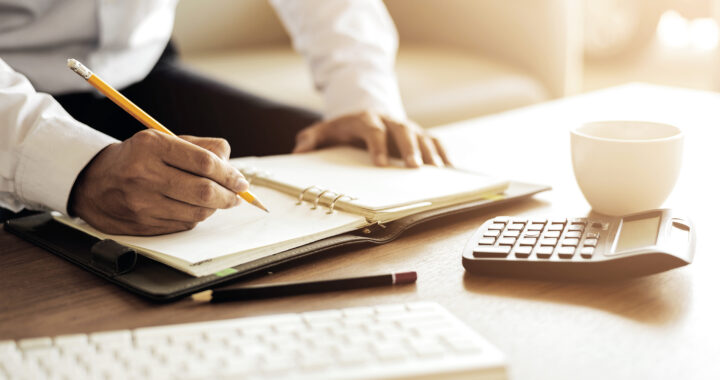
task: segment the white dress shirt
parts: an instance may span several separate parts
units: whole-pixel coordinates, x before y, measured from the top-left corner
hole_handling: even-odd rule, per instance
[[[50,96],[91,90],[89,85],[66,67],[67,58],[77,58],[114,87],[121,89],[143,79],[155,64],[169,40],[172,29],[176,0],[0,0],[0,206],[16,211],[26,208],[58,210],[67,213],[67,201],[76,177],[88,162],[102,149],[116,140],[75,120]],[[325,117],[329,118],[363,110],[373,110],[398,119],[405,118],[393,68],[398,39],[393,24],[381,0],[271,0],[292,37],[294,46],[306,59],[310,66],[316,86],[326,100]]]

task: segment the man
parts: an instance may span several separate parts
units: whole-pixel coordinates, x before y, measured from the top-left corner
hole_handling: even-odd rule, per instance
[[[423,163],[442,165],[446,160],[441,145],[405,117],[392,68],[398,40],[391,20],[381,0],[276,0],[272,2],[292,37],[295,48],[308,60],[317,89],[323,93],[326,105],[323,116],[264,100],[189,72],[177,63],[172,45],[168,45],[173,22],[175,2],[171,0],[0,0],[0,206],[16,212],[24,208],[58,210],[81,217],[104,233],[151,235],[190,229],[218,209],[233,207],[240,202],[235,193],[249,188],[241,174],[227,163],[231,146],[235,155],[258,155],[306,151],[336,143],[364,142],[376,165],[387,165],[388,147],[396,147],[408,167],[416,167]],[[146,129],[108,100],[94,94],[87,84],[64,67],[66,58],[77,58],[175,133],[184,135],[181,140]],[[192,137],[188,135],[218,136],[225,139]]]

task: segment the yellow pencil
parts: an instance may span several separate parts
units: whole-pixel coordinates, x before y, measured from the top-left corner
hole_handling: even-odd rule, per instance
[[[94,87],[112,101],[139,121],[148,128],[157,130],[164,133],[174,136],[176,135],[120,93],[101,79],[80,62],[74,59],[68,59],[67,64],[70,69],[85,79]],[[251,204],[267,212],[269,212],[265,206],[249,191],[238,193],[238,195]]]

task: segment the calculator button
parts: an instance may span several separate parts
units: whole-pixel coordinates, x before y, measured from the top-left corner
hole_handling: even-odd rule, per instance
[[[519,245],[524,246],[534,246],[537,242],[538,239],[536,238],[523,238],[519,240]]]
[[[515,256],[519,258],[525,258],[529,257],[529,256],[532,251],[533,247],[531,246],[519,246],[513,251],[515,252]]]
[[[531,218],[530,220],[529,218],[529,223],[537,224],[541,224],[543,225],[547,223],[547,219],[539,218]]]
[[[584,224],[576,224],[574,223],[569,226],[568,225],[568,230],[575,231],[580,231],[584,230],[585,227]]]
[[[591,258],[594,252],[594,247],[590,247],[586,246],[581,249],[580,253],[582,257],[587,259]]]
[[[554,247],[550,246],[542,246],[537,248],[536,255],[540,258],[547,258],[551,257],[552,253],[553,253]]]
[[[500,223],[494,223],[490,225],[489,225],[487,229],[490,230],[500,230],[504,229],[505,225]]]
[[[520,231],[505,231],[505,234],[504,232],[503,237],[512,237],[516,238],[520,236]]]
[[[576,247],[579,243],[579,239],[575,238],[567,238],[562,240],[562,246],[569,246]]]
[[[599,238],[599,233],[593,232],[588,232],[586,235],[587,238],[592,238],[596,239]]]
[[[492,245],[494,244],[496,239],[493,237],[483,237],[478,240],[478,244],[481,245]]]
[[[560,247],[558,250],[558,256],[561,258],[569,259],[570,257],[571,259],[574,254],[576,249],[576,247],[564,246],[565,247]]]
[[[540,232],[538,231],[526,231],[523,235],[523,237],[530,238],[539,238],[540,236]]]
[[[580,238],[582,235],[583,234],[579,231],[567,231],[565,235],[566,238]]]
[[[543,246],[554,246],[557,244],[558,240],[557,238],[544,238],[540,240],[540,244]]]
[[[498,240],[498,244],[501,245],[505,245],[510,246],[514,245],[517,239],[512,237],[503,237]]]
[[[497,223],[501,223],[506,224],[510,221],[509,217],[504,216],[501,216],[493,218],[493,222]]]
[[[525,225],[525,223],[519,222],[514,222],[510,224],[509,224],[507,228],[509,230],[515,230],[519,231],[523,229]]]
[[[589,246],[596,247],[598,242],[598,240],[596,239],[584,239],[586,240],[582,243],[586,246]]]
[[[510,252],[512,247],[510,246],[500,246],[494,247],[480,246],[473,249],[473,256],[480,258],[503,258],[507,256]]]
[[[565,224],[567,221],[567,219],[561,218],[554,218],[549,220],[549,222],[552,224]]]
[[[543,230],[544,226],[544,224],[532,223],[527,228],[528,231],[539,231]]]
[[[544,235],[544,237],[553,238],[559,238],[561,234],[561,231],[547,231]]]
[[[500,235],[500,231],[496,230],[487,230],[489,231],[485,231],[483,235],[485,237],[497,237]]]
[[[548,226],[548,231],[562,231],[564,228],[564,224],[559,224],[553,223]]]

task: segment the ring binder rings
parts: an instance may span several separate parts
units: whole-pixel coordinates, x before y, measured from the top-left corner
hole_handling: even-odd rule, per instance
[[[137,261],[129,271],[113,274],[100,269],[94,264],[91,249],[99,240],[92,236],[57,221],[48,213],[32,215],[6,221],[4,227],[8,231],[92,273],[127,290],[154,301],[165,302],[177,300],[191,294],[254,274],[275,270],[278,265],[283,265],[336,248],[348,246],[384,244],[393,240],[413,226],[445,216],[474,211],[479,215],[502,212],[496,209],[509,202],[526,199],[539,192],[549,190],[548,186],[512,182],[503,197],[491,198],[424,212],[402,218],[386,225],[386,228],[368,229],[367,233],[348,232],[316,241],[272,255],[234,266],[224,271],[197,277],[179,271],[172,267],[143,255],[137,255]],[[336,251],[347,254],[353,251]]]
[[[322,190],[322,191],[318,193],[318,194],[315,198],[313,203],[313,207],[310,208],[313,210],[317,209],[320,200],[324,194],[329,192],[329,190]]]
[[[313,185],[302,190],[299,195],[296,205],[301,205],[303,200],[304,200],[304,194],[308,191],[314,188],[317,188],[317,186]]]
[[[337,201],[342,198],[345,197],[351,198],[349,199],[351,200],[355,200],[356,198],[349,196],[345,194],[339,194],[333,199],[328,208],[328,212],[327,210],[326,214],[331,214],[334,212],[334,208]]]
[[[493,197],[505,191],[510,183],[506,180],[454,169],[429,166],[412,169],[395,166],[380,168],[373,166],[366,152],[346,147],[341,147],[310,153],[230,160],[231,164],[253,178],[253,191],[273,208],[271,213],[261,213],[244,203],[230,209],[220,210],[191,230],[161,236],[122,236],[105,234],[82,221],[56,214],[57,220],[98,238],[114,240],[160,262],[197,277],[204,276],[320,240],[352,231],[360,232],[363,228],[378,222],[385,225],[399,219],[432,210],[468,204]],[[310,207],[296,207],[304,201],[308,201]],[[321,212],[314,212],[320,205],[328,207]]]

